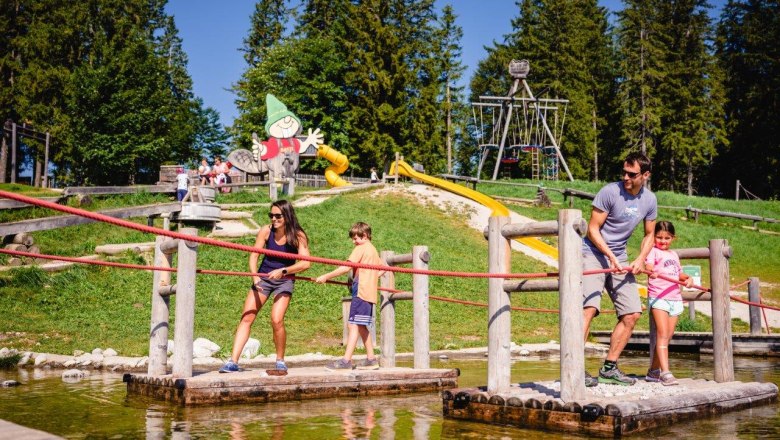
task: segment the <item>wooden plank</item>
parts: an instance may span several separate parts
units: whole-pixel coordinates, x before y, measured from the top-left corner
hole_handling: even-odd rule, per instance
[[[14,209],[27,207],[34,206],[32,205],[19,201],[8,199],[4,199],[0,199],[0,209]],[[51,202],[56,203],[63,203],[66,198],[67,197],[58,196],[54,197],[38,197],[39,200]]]
[[[66,196],[71,196],[76,194],[89,195],[110,195],[117,194],[152,193],[176,193],[176,185],[140,185],[136,186],[115,186],[93,187],[66,187],[63,194]]]
[[[76,215],[64,215],[0,224],[0,235],[10,235],[25,232],[30,232],[54,229],[88,223],[96,221],[89,218]],[[181,206],[179,202],[175,203],[147,205],[128,208],[122,208],[97,212],[101,214],[116,218],[125,218],[154,216],[169,213],[176,213],[181,211]]]

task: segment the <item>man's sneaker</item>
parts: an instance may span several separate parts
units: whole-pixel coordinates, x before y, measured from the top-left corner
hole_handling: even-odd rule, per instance
[[[340,360],[333,361],[327,364],[325,367],[326,370],[331,371],[350,370],[354,369],[354,365],[351,361],[347,361],[343,359],[338,359]]]
[[[278,370],[285,371],[285,373],[288,369],[285,362],[282,360],[277,360],[275,364],[275,369]]]
[[[660,381],[662,385],[667,386],[671,386],[678,385],[679,383],[672,373],[668,371],[663,373],[660,376]]]
[[[625,386],[632,385],[636,382],[636,379],[625,374],[617,367],[607,371],[602,367],[599,371],[599,377],[598,379],[599,383],[625,385]]]
[[[230,360],[229,360],[219,369],[219,373],[231,373],[240,371],[238,366],[234,361]]]
[[[359,363],[356,368],[358,369],[365,370],[375,370],[380,368],[379,366],[379,362],[377,358],[373,358],[375,359],[366,359]]]
[[[648,382],[660,382],[661,380],[661,370],[659,369],[649,369],[644,379]]]
[[[597,386],[599,381],[594,377],[592,376],[586,371],[585,374],[584,383],[586,387],[593,387]]]

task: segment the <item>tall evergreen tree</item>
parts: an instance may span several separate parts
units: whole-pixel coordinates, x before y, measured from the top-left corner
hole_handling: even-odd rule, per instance
[[[289,11],[285,4],[285,0],[259,0],[255,5],[255,10],[251,18],[251,28],[248,36],[244,41],[244,46],[241,50],[244,52],[244,57],[247,63],[251,66],[256,66],[263,58],[264,52],[277,43],[282,39],[287,21]]]
[[[780,166],[780,127],[777,122],[780,118],[780,6],[776,0],[730,0],[723,10],[718,31],[717,55],[726,72],[725,80],[727,101],[726,108],[730,146],[723,146],[713,168],[713,193],[732,196],[735,180],[739,180],[749,191],[762,197],[780,197],[780,182],[777,171]]]

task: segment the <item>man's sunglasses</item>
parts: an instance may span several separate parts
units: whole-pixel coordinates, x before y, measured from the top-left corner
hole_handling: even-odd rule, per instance
[[[642,173],[640,172],[633,172],[625,170],[623,170],[622,173],[622,175],[627,175],[630,179],[634,179],[635,178]]]
[[[281,219],[284,217],[282,216],[284,215],[280,214],[269,213],[268,215],[269,219]]]

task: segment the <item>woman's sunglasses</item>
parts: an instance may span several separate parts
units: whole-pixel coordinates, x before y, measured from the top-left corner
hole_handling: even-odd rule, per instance
[[[282,216],[284,215],[280,214],[269,213],[268,215],[269,219],[281,219],[284,217]]]

